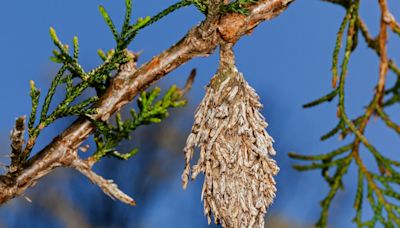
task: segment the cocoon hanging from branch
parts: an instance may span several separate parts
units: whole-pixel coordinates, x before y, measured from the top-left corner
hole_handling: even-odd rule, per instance
[[[221,46],[221,53],[220,68],[206,89],[206,94],[198,108],[195,115],[195,121],[184,149],[186,163],[182,178],[184,187],[186,189],[190,175],[192,180],[196,178],[199,173],[204,173],[205,177],[202,192],[202,199],[204,203],[204,212],[210,224],[212,214],[216,223],[220,223],[225,227],[264,227],[264,216],[269,205],[274,201],[276,189],[274,177],[280,170],[270,155],[276,155],[272,145],[273,139],[265,129],[268,125],[259,111],[262,107],[258,96],[255,91],[245,80],[242,74],[236,69],[231,44]],[[200,149],[200,155],[197,164],[192,167],[190,163],[196,146]]]

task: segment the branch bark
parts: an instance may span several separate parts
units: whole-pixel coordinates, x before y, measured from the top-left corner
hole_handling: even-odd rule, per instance
[[[135,97],[140,92],[162,77],[193,58],[208,55],[216,49],[219,44],[227,42],[234,43],[244,35],[251,33],[256,26],[263,21],[272,19],[284,11],[293,0],[261,0],[250,6],[248,16],[232,13],[217,17],[208,18],[199,25],[191,29],[179,42],[157,56],[136,70],[134,63],[129,63],[123,66],[114,78],[110,86],[96,106],[98,111],[94,118],[104,121]],[[28,188],[36,184],[39,179],[58,167],[73,167],[85,175],[106,192],[123,202],[134,203],[129,197],[118,195],[116,185],[108,186],[107,181],[90,171],[91,161],[78,160],[77,150],[81,143],[95,130],[89,119],[79,118],[49,144],[29,160],[26,166],[19,173],[0,176],[0,205],[20,195]],[[100,179],[105,181],[95,181]]]

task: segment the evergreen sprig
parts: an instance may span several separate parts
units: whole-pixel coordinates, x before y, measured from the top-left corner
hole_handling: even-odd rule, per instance
[[[96,126],[95,139],[97,150],[92,157],[92,161],[98,161],[105,156],[112,156],[123,160],[127,160],[136,154],[138,150],[134,149],[127,153],[119,153],[116,148],[122,140],[130,139],[131,134],[137,127],[154,123],[158,123],[169,116],[168,110],[171,108],[175,108],[180,107],[186,104],[186,100],[184,100],[182,90],[173,85],[162,98],[157,101],[156,100],[160,95],[160,88],[157,87],[149,92],[142,92],[140,96],[137,100],[138,112],[133,109],[130,110],[131,118],[125,121],[123,121],[120,113],[117,113],[115,119],[115,125],[109,124],[105,122],[93,121]]]
[[[365,135],[365,131],[371,117],[375,114],[391,129],[400,135],[400,126],[389,117],[384,110],[393,105],[399,103],[400,70],[392,60],[388,61],[388,67],[397,77],[395,85],[387,90],[378,91],[385,85],[379,80],[375,94],[362,115],[352,119],[348,117],[345,106],[345,85],[349,62],[353,52],[357,46],[359,32],[363,36],[368,46],[380,56],[381,52],[378,42],[385,43],[384,40],[373,39],[359,14],[360,0],[343,1],[339,0],[326,0],[326,1],[343,6],[346,12],[338,31],[332,60],[332,91],[324,96],[303,106],[305,109],[338,99],[337,108],[338,124],[331,130],[320,138],[326,140],[338,134],[342,139],[350,135],[354,136],[351,143],[324,154],[316,155],[302,155],[294,153],[289,154],[291,158],[310,162],[309,164],[295,165],[294,168],[299,171],[320,170],[323,177],[330,187],[328,194],[321,202],[322,211],[316,227],[327,227],[329,209],[333,199],[339,190],[344,188],[343,178],[353,162],[358,168],[357,189],[354,200],[355,216],[353,220],[359,227],[374,227],[378,222],[386,227],[400,227],[400,194],[399,190],[400,180],[400,174],[398,170],[400,162],[384,156],[374,145],[369,142]],[[374,159],[378,168],[377,172],[366,165],[360,149],[362,143]],[[366,220],[363,219],[363,207],[368,204],[374,213],[373,217]],[[340,51],[344,51],[342,62],[339,68],[339,56]],[[380,79],[387,75],[380,74]],[[344,39],[345,46],[341,47]],[[366,199],[367,204],[363,203]]]
[[[49,57],[52,61],[61,64],[60,69],[53,79],[44,99],[39,116],[38,115],[39,111],[40,91],[31,80],[31,85],[30,94],[32,102],[32,107],[31,114],[28,121],[28,132],[29,138],[26,146],[18,159],[23,164],[28,160],[38,137],[43,129],[58,119],[69,116],[90,116],[96,113],[94,106],[98,99],[106,90],[113,75],[113,72],[118,70],[121,65],[131,60],[132,56],[126,49],[131,42],[140,30],[161,19],[172,12],[187,5],[193,4],[192,1],[184,0],[174,4],[152,17],[138,18],[136,22],[131,25],[132,4],[132,0],[125,0],[125,5],[126,11],[122,27],[121,32],[118,31],[106,9],[102,6],[99,7],[99,11],[110,30],[116,42],[115,48],[106,53],[100,50],[98,54],[102,58],[103,62],[100,66],[87,72],[83,68],[79,62],[79,42],[77,37],[75,36],[72,43],[73,51],[70,53],[69,45],[63,43],[59,38],[54,28],[50,28],[50,36],[57,49],[53,51],[53,56]],[[158,114],[153,116],[151,120],[147,119],[148,111],[141,112],[142,116],[133,123],[138,124],[135,128],[141,124],[145,124],[149,121],[161,120],[167,114],[164,106],[160,107],[155,105],[152,111]],[[49,113],[55,92],[61,87],[65,87],[65,98]],[[78,103],[77,100],[86,90],[93,88],[97,91],[97,96],[90,97]],[[162,105],[178,106],[178,101],[171,102],[177,97],[170,98],[168,103],[166,99]],[[113,142],[118,142],[127,135],[120,132],[113,133],[120,135]],[[172,89],[166,96],[175,96],[176,89]],[[125,130],[129,129],[134,130],[131,125],[123,125]],[[112,144],[113,147],[117,145]]]
[[[235,0],[224,6],[223,11],[226,12],[233,12],[245,15],[248,15],[249,11],[247,7],[252,4],[256,3],[259,0]]]
[[[248,15],[249,11],[248,6],[257,2],[259,0],[233,0],[226,4],[221,6],[219,10],[220,14],[229,13],[237,13],[245,15]],[[205,15],[207,16],[209,11],[208,9],[210,4],[211,4],[211,1],[207,0],[185,0],[180,3],[182,4],[192,4],[201,12]],[[213,4],[211,7],[215,7]]]

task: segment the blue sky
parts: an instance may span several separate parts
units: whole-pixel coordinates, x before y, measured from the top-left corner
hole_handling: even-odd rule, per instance
[[[292,170],[293,161],[288,158],[287,153],[292,151],[307,154],[329,151],[344,143],[334,139],[321,143],[318,138],[337,124],[335,102],[307,110],[301,109],[303,104],[329,92],[331,88],[330,77],[331,57],[336,33],[344,14],[342,8],[316,0],[297,0],[289,9],[276,19],[262,24],[249,36],[243,37],[235,47],[238,68],[259,94],[264,105],[263,113],[269,123],[268,132],[275,138],[278,154],[276,158],[281,167],[278,177],[278,196],[269,214],[285,217],[297,223],[311,224],[318,218],[319,202],[328,190],[317,172],[299,173]],[[0,86],[0,140],[2,151],[7,153],[9,132],[16,117],[30,113],[29,80],[33,80],[44,91],[59,66],[48,59],[54,47],[48,34],[49,26],[55,27],[62,42],[71,43],[74,34],[80,38],[80,60],[86,71],[101,63],[96,53],[97,49],[109,50],[114,44],[113,37],[98,12],[98,4],[104,5],[116,24],[122,24],[124,1],[41,0],[37,1],[4,1],[0,3],[0,23],[1,27],[0,44],[0,62],[2,82]],[[200,197],[200,179],[185,192],[180,188],[180,172],[182,167],[173,167],[171,172],[177,172],[176,177],[164,185],[164,189],[155,191],[152,206],[142,215],[149,219],[148,227],[191,227],[199,221],[204,225],[205,220],[202,216]],[[141,32],[129,47],[135,51],[143,51],[139,63],[144,63],[179,40],[192,27],[204,18],[193,6],[180,10]],[[369,101],[378,75],[378,58],[361,40],[350,65],[347,91],[347,106],[351,116],[356,116]],[[185,109],[187,114],[193,113],[204,93],[204,88],[217,68],[218,56],[214,54],[209,57],[194,59],[162,79],[164,85],[175,83],[182,85],[192,67],[197,68],[198,74],[194,87],[189,95],[189,104]],[[354,190],[355,170],[352,166],[346,179],[349,185],[333,204],[332,223],[335,227],[352,227],[351,219],[354,215],[352,205]],[[397,135],[385,129],[379,120],[371,124],[370,132],[367,136],[383,150],[393,154],[400,145]],[[133,17],[152,16],[172,3],[160,0],[134,1]],[[379,13],[375,1],[363,1],[361,11],[373,34],[377,34]],[[65,125],[65,121],[61,121],[53,127],[47,129],[39,140],[37,150],[50,141]],[[189,133],[192,117],[188,115],[175,124],[184,132]],[[389,52],[395,60],[398,56],[400,44],[398,40],[390,39]],[[400,2],[389,0],[389,4],[395,17],[400,18]],[[12,203],[0,209],[0,221],[14,214],[9,212]],[[398,114],[399,109],[395,106],[389,113]],[[394,81],[394,75],[388,75],[389,83]],[[28,222],[32,217],[27,215],[23,218]]]

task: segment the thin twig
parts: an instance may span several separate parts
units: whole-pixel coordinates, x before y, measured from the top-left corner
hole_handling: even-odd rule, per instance
[[[118,188],[118,185],[113,182],[113,180],[107,180],[95,173],[92,169],[91,165],[87,162],[82,160],[77,157],[78,158],[75,158],[70,166],[78,171],[85,176],[94,184],[100,187],[104,193],[111,197],[113,199],[117,199],[122,202],[133,206],[137,204],[136,203],[133,199]]]

